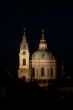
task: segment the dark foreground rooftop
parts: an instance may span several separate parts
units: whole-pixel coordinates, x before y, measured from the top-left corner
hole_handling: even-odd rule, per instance
[[[39,87],[37,83],[24,83],[24,81],[17,78],[18,77],[14,77],[8,76],[6,75],[5,77],[1,76],[0,79],[0,97],[25,97],[23,98],[27,99],[29,98],[33,100],[36,99],[43,100],[43,99],[47,100],[46,99],[51,102],[51,101],[64,102],[68,102],[73,101],[73,81],[71,80],[58,80],[52,83],[48,86],[48,89],[44,89]]]

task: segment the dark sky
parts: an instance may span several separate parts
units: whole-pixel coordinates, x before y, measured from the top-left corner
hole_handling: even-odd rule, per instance
[[[16,68],[18,64],[18,57],[19,47],[21,40],[23,32],[23,27],[26,27],[26,31],[27,39],[29,43],[30,47],[30,51],[31,53],[35,51],[38,47],[38,44],[41,37],[41,29],[45,29],[45,37],[47,41],[49,50],[53,52],[54,53],[56,57],[62,58],[67,61],[67,64],[70,64],[72,60],[73,52],[73,39],[72,41],[73,33],[73,11],[72,4],[67,3],[60,3],[52,2],[54,3],[43,1],[45,2],[38,0],[40,1],[33,1],[35,2],[31,1],[33,0],[29,1],[28,0],[23,2],[9,1],[2,1],[0,4],[0,65],[4,65],[7,67],[12,68]],[[67,60],[68,58],[68,62]]]

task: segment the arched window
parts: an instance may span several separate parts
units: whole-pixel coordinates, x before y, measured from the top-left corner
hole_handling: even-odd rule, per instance
[[[36,69],[32,68],[32,77],[36,76],[35,75],[35,70]]]
[[[41,71],[41,76],[44,76],[44,68],[42,66]]]
[[[26,51],[23,51],[23,55],[27,54],[26,53]]]
[[[42,54],[42,58],[44,58],[44,54]]]
[[[26,65],[26,59],[23,59],[23,65]]]
[[[51,77],[53,77],[53,69],[51,67]]]

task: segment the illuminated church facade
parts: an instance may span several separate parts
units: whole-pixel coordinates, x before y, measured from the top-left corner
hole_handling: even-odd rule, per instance
[[[38,82],[40,86],[44,86],[42,85],[46,86],[48,85],[48,81],[51,80],[55,80],[56,78],[57,73],[56,70],[57,70],[56,67],[57,69],[56,64],[56,60],[53,54],[48,50],[47,43],[44,37],[44,30],[42,30],[42,34],[41,39],[39,43],[39,46],[36,52],[33,53],[31,57],[30,54],[29,49],[29,45],[28,45],[25,33],[25,30],[24,33],[21,44],[20,45],[19,59],[19,63],[18,78],[24,79],[22,78],[24,78],[26,82]]]

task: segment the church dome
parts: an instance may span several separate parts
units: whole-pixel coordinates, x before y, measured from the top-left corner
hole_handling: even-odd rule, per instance
[[[32,60],[55,60],[55,58],[51,52],[44,50],[39,50],[35,52],[34,52],[32,56]]]
[[[54,80],[56,77],[56,61],[54,55],[49,51],[48,50],[47,43],[44,37],[44,30],[42,30],[42,39],[40,40],[39,47],[37,51],[33,53],[32,58],[32,71],[31,69],[32,73],[32,78],[33,82],[34,80],[39,82],[39,86],[43,87],[47,87],[48,85],[48,81],[49,79]]]
[[[45,39],[44,36],[44,30],[42,30],[42,39],[40,40],[39,47],[37,51],[33,53],[32,58],[32,60],[55,60],[55,58],[51,52],[49,51],[48,50],[47,44]]]

